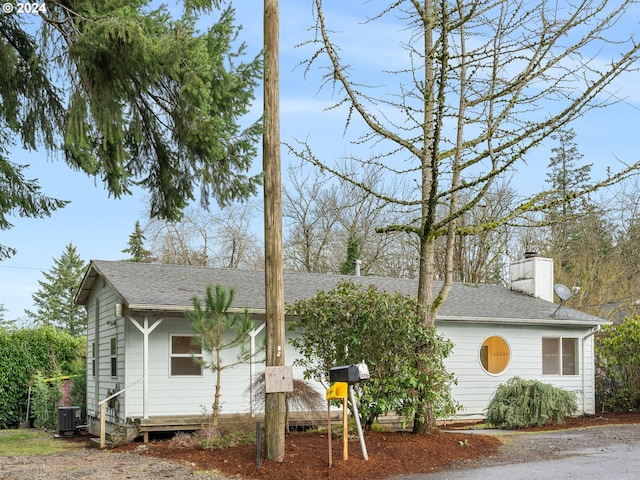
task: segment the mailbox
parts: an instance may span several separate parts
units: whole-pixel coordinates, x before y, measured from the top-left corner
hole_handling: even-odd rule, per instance
[[[354,394],[354,384],[362,380],[370,378],[369,368],[364,361],[358,364],[347,365],[330,368],[329,377],[332,387],[327,391],[328,409],[331,400],[341,398],[343,403],[343,460],[347,460],[348,456],[348,445],[347,441],[348,437],[347,404],[347,393],[349,398],[356,423],[357,428],[362,450],[363,458],[368,461],[368,455],[367,453]],[[331,422],[329,413],[328,431],[329,445],[329,466],[332,462],[331,445]]]
[[[338,382],[345,382],[349,384],[353,384],[370,377],[368,367],[363,361],[362,363],[330,368],[329,377],[331,383]]]

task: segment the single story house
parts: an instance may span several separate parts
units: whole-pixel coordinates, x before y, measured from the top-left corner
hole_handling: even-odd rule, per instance
[[[246,307],[256,325],[251,338],[259,342],[263,332],[265,313],[264,272],[200,267],[109,261],[91,261],[76,296],[76,302],[86,307],[88,318],[87,424],[90,432],[97,434],[102,430],[111,433],[132,428],[147,439],[149,431],[196,428],[213,401],[215,381],[213,373],[192,361],[191,352],[193,331],[183,312],[191,307],[194,294],[202,297],[208,284],[236,288],[233,308],[243,312]],[[544,381],[577,393],[580,411],[595,414],[594,371],[594,333],[606,321],[553,302],[553,261],[534,256],[511,265],[511,288],[486,284],[454,284],[436,319],[437,330],[455,344],[452,356],[446,360],[446,367],[457,376],[458,384],[453,389],[454,398],[463,406],[458,418],[481,419],[495,389],[513,376]],[[285,303],[312,296],[319,291],[331,289],[345,279],[367,286],[374,283],[379,289],[413,295],[417,294],[417,281],[413,279],[294,273],[284,273]],[[265,369],[262,361],[222,371],[222,414],[251,413],[251,401],[246,394],[252,375]],[[290,365],[297,355],[289,344],[285,350],[285,362]],[[100,426],[100,401],[104,404],[104,427]],[[302,378],[302,372],[294,369],[294,378]],[[324,394],[324,386],[317,385],[319,391]]]

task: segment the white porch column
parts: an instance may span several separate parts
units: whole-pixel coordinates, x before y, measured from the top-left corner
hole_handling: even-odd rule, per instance
[[[148,316],[144,315],[144,320],[142,326],[135,318],[128,316],[129,321],[142,333],[143,337],[143,419],[148,419],[148,378],[149,360],[148,341],[149,335],[155,328],[161,324],[163,320],[162,318],[158,319],[150,326],[149,325]]]

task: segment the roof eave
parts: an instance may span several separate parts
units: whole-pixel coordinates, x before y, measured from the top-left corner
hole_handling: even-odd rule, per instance
[[[592,327],[610,324],[611,322],[604,320],[594,320],[564,319],[549,317],[551,318],[501,318],[479,317],[467,317],[437,316],[436,323],[442,322],[461,323],[479,323],[492,324],[499,323],[512,325],[535,326],[569,326]]]
[[[184,314],[185,311],[193,311],[193,305],[168,305],[146,304],[126,304],[127,313],[134,314],[138,313],[141,314]],[[243,308],[233,307],[226,310],[230,313],[243,313],[247,312],[250,314],[265,314],[265,310],[258,308]]]
[[[81,283],[77,290],[74,298],[74,302],[78,305],[85,305],[89,295],[93,287],[95,281],[100,275],[100,273],[94,264],[92,261],[86,271]]]

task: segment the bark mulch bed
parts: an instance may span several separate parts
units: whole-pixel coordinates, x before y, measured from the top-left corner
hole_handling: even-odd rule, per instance
[[[196,445],[182,446],[175,440],[154,441],[147,444],[132,444],[115,448],[114,451],[133,451],[141,455],[157,457],[189,465],[198,470],[216,470],[226,477],[251,479],[256,478],[277,478],[281,480],[303,479],[308,480],[353,478],[364,479],[388,479],[402,474],[427,473],[460,466],[483,458],[496,456],[502,442],[497,436],[483,435],[469,431],[475,425],[463,424],[448,424],[431,435],[419,436],[404,432],[365,432],[365,442],[369,459],[364,460],[357,437],[349,441],[349,457],[345,462],[342,458],[342,439],[334,439],[332,444],[333,456],[333,465],[328,467],[328,440],[326,434],[314,432],[293,432],[286,435],[285,459],[281,462],[261,460],[261,466],[257,468],[256,444],[209,450],[204,450]],[[532,428],[524,431],[544,431],[595,426],[640,423],[640,414],[605,414],[595,417],[568,418],[566,424]]]

